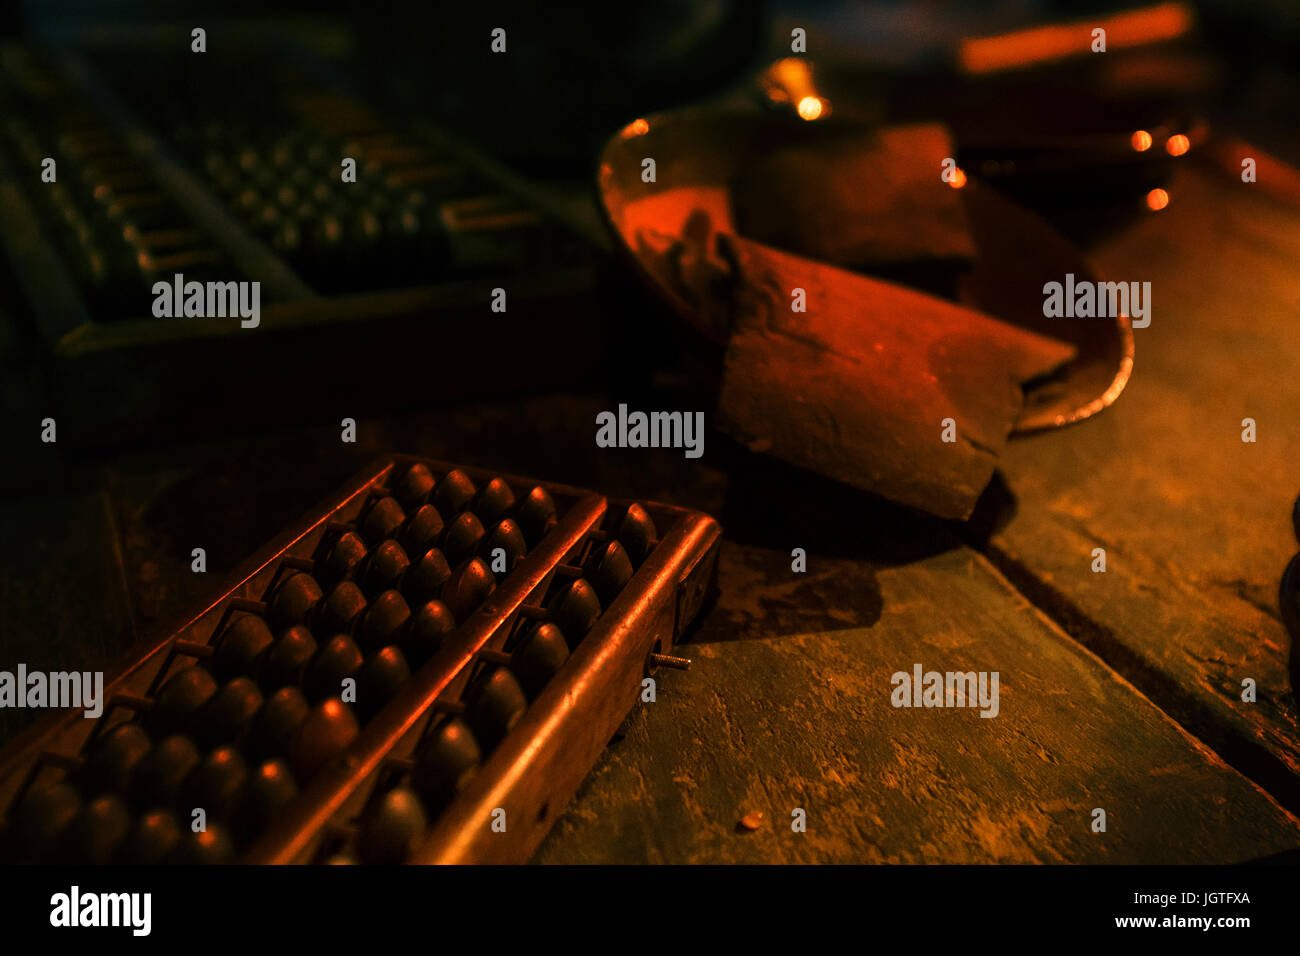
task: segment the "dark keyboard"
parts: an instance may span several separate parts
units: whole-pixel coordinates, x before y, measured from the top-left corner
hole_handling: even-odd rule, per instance
[[[381,462],[255,557],[195,618],[130,661],[105,683],[103,714],[91,720],[79,712],[53,714],[34,739],[0,753],[0,807],[4,807],[2,856],[13,862],[521,862],[527,860],[660,664],[683,664],[668,655],[713,588],[719,529],[707,516],[667,505],[610,501],[588,491],[401,457]]]

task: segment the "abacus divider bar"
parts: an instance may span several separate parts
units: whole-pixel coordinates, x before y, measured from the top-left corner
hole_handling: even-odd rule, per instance
[[[154,698],[124,693],[116,693],[112,699],[112,703],[123,705],[129,707],[137,713],[141,713],[146,712],[153,707]]]
[[[412,863],[526,863],[558,815],[560,808],[572,796],[636,700],[647,657],[657,642],[670,647],[676,622],[678,588],[721,538],[717,523],[703,514],[687,514],[664,536],[665,547],[652,553],[587,635],[454,802],[438,817],[422,845],[412,854]],[[492,813],[498,807],[506,810],[508,825],[505,833],[491,831]]]
[[[52,765],[69,773],[75,771],[81,767],[83,762],[80,757],[57,753],[49,753],[47,762]]]
[[[324,826],[342,809],[356,791],[370,780],[390,752],[435,703],[457,674],[473,663],[474,655],[508,622],[531,592],[563,558],[605,515],[605,499],[589,493],[574,503],[564,517],[464,625],[459,639],[434,655],[368,725],[340,759],[320,773],[282,813],[273,828],[262,835],[243,857],[242,863],[288,864],[305,857]]]
[[[215,655],[215,647],[209,644],[203,644],[195,642],[177,640],[174,644],[175,649],[178,654],[182,654],[196,658],[207,658]]]

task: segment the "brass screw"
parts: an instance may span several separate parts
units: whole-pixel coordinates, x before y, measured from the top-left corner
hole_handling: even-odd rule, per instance
[[[656,653],[650,653],[649,659],[652,666],[659,667],[665,667],[682,670],[688,670],[692,663],[690,659]]]

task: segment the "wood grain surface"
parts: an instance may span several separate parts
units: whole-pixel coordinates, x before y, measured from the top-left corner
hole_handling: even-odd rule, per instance
[[[544,863],[886,863],[1235,862],[1300,846],[1300,822],[1178,727],[1126,682],[1048,621],[969,548],[947,551],[877,575],[884,609],[874,624],[811,632],[773,633],[774,605],[833,594],[844,582],[858,580],[861,595],[872,590],[859,565],[844,559],[812,562],[803,582],[792,580],[787,556],[750,547],[723,546],[721,602],[684,652],[696,661],[690,672],[666,678],[657,702],[640,704],[535,859]],[[972,709],[896,709],[890,705],[890,675],[918,663],[926,669],[1000,671],[1000,714],[984,720]],[[1090,830],[1094,807],[1107,811],[1106,833]],[[807,811],[807,832],[791,831],[793,808]],[[738,824],[745,815],[762,813],[764,823],[751,832]],[[853,605],[840,603],[839,613],[852,618]]]
[[[1278,587],[1285,566],[1298,547],[1290,516],[1300,483],[1300,211],[1279,204],[1226,175],[1190,166],[1170,187],[1170,206],[1095,252],[1107,278],[1152,281],[1152,326],[1137,331],[1135,372],[1128,390],[1116,405],[1091,423],[1011,443],[1002,466],[1017,501],[1015,517],[992,540],[991,555],[1012,578],[1078,637],[1225,757],[1263,782],[1294,811],[1300,807],[1300,737],[1293,680],[1295,651],[1279,616]],[[1092,550],[1106,549],[1107,573],[1092,573]],[[1258,702],[1242,702],[1242,680],[1257,682]],[[1256,420],[1257,441],[1242,442],[1244,418]]]

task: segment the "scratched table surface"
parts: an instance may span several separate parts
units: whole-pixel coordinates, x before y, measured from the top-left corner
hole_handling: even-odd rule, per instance
[[[334,424],[77,459],[24,447],[25,472],[0,503],[0,667],[103,668],[134,641],[174,622],[232,568],[378,454],[399,450],[704,509],[724,525],[717,600],[689,636],[690,671],[661,673],[656,702],[638,703],[534,858],[540,863],[739,862],[1231,862],[1288,857],[1300,848],[1300,732],[1289,670],[1291,645],[1276,608],[1279,575],[1297,546],[1289,520],[1300,482],[1299,215],[1204,167],[1188,166],[1171,187],[1172,204],[1089,253],[1109,277],[1152,281],[1153,324],[1138,333],[1135,377],[1117,404],[1091,422],[1014,442],[1003,458],[997,519],[967,527],[936,522],[755,456],[710,432],[700,461],[669,450],[603,450],[593,444],[595,413],[605,409],[702,407],[668,389],[592,388],[433,408],[359,421],[357,444],[342,444]],[[999,716],[983,720],[976,709],[894,709],[890,675],[919,663],[926,670],[1000,672]],[[5,426],[35,437],[40,402],[26,397],[15,374],[7,377]],[[0,710],[0,735],[11,736],[27,715]],[[191,574],[189,553],[205,546],[209,573]],[[1257,421],[1257,442],[1241,442],[1241,420]],[[807,571],[791,571],[791,549],[807,550]],[[1256,681],[1257,701],[1241,701],[1243,679]],[[13,336],[0,342],[0,358],[12,368]],[[1097,547],[1106,549],[1106,573],[1091,570]],[[1093,832],[1096,809],[1106,811],[1106,831]],[[806,831],[790,826],[801,808]]]

